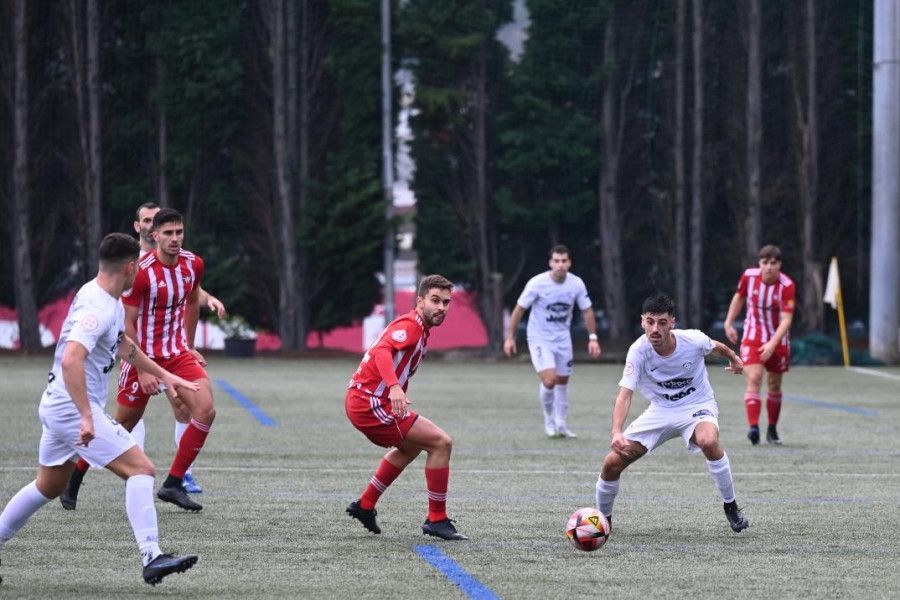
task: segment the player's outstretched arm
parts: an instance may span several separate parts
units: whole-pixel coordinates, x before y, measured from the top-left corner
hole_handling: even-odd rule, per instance
[[[224,317],[226,313],[226,310],[223,303],[216,297],[201,287],[199,287],[199,303],[201,307],[206,307],[220,318]]]
[[[632,402],[633,396],[633,390],[625,387],[621,387],[615,402],[613,420],[611,447],[613,451],[627,459],[631,458],[628,452],[628,441],[623,434],[624,426],[628,416]]]
[[[178,388],[183,388],[195,391],[199,391],[199,385],[181,378],[170,373],[158,365],[151,359],[139,348],[137,343],[126,335],[118,351],[118,357],[130,363],[140,371],[145,372],[158,378],[170,388],[174,391]]]
[[[711,353],[712,354],[724,358],[729,361],[729,366],[725,368],[726,371],[730,371],[737,375],[741,374],[743,370],[743,364],[739,356],[732,350],[722,343],[715,340],[713,340],[715,347]]]

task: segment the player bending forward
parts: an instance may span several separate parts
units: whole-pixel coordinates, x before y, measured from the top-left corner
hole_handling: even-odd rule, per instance
[[[643,303],[642,326],[645,333],[629,349],[614,410],[611,449],[604,460],[596,488],[596,506],[610,521],[621,474],[628,466],[669,439],[681,437],[692,452],[703,452],[707,460],[707,465],[723,499],[725,515],[733,531],[739,532],[749,527],[749,522],[737,505],[730,462],[719,440],[718,409],[703,358],[709,354],[726,358],[730,363],[726,370],[738,375],[742,373],[743,366],[739,357],[724,344],[712,340],[700,331],[675,329],[675,302],[667,296],[658,295],[649,298]],[[631,406],[633,393],[638,387],[651,405],[622,432]]]
[[[386,454],[362,496],[347,507],[346,512],[375,534],[382,532],[376,521],[375,505],[382,494],[423,450],[427,453],[425,468],[429,514],[422,527],[423,533],[448,540],[465,540],[469,538],[458,532],[445,511],[450,471],[449,464],[452,448],[452,440],[449,435],[428,419],[408,410],[410,402],[405,393],[410,379],[425,357],[430,329],[441,325],[445,318],[451,301],[452,284],[443,276],[431,275],[423,279],[418,289],[415,309],[393,321],[370,348],[350,381],[346,398],[346,412],[352,424],[377,446],[394,447]]]
[[[168,372],[148,358],[131,338],[124,335],[125,312],[120,299],[123,291],[131,287],[138,269],[138,242],[124,234],[109,234],[99,247],[100,268],[97,277],[83,286],[76,295],[62,328],[47,386],[40,403],[39,414],[43,428],[39,449],[39,469],[37,479],[24,487],[10,500],[0,515],[0,550],[39,509],[63,492],[75,465],[73,459],[79,454],[95,466],[106,467],[126,481],[125,496],[126,511],[141,554],[144,580],[154,586],[169,574],[187,571],[198,561],[197,555],[175,556],[162,553],[158,541],[157,515],[153,497],[155,467],[126,430],[104,413],[108,392],[108,376],[118,357],[157,377],[173,389],[197,390],[198,386]]]

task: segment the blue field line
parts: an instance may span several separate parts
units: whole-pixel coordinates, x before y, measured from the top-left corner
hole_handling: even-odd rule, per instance
[[[277,426],[277,422],[266,414],[264,411],[257,406],[247,397],[223,379],[217,379],[216,383],[230,395],[259,421],[263,426],[272,427]]]
[[[467,597],[477,600],[499,600],[498,596],[486,586],[469,574],[466,570],[435,546],[431,545],[420,545],[413,547],[415,551],[421,555],[425,560],[440,571],[463,591]]]
[[[794,401],[821,407],[844,411],[867,416],[878,416],[878,412],[867,409],[846,405],[826,402],[793,395],[784,395],[783,398]]]

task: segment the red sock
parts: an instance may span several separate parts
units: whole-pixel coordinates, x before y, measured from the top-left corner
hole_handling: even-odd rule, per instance
[[[778,421],[782,404],[782,393],[769,393],[767,399],[767,409],[769,425],[775,426]]]
[[[751,427],[758,427],[761,410],[761,397],[759,393],[753,392],[746,392],[744,397],[748,420]]]
[[[443,520],[448,518],[446,510],[446,502],[449,483],[450,469],[448,467],[439,469],[429,468],[425,469],[429,508],[429,520],[433,522]]]
[[[399,468],[391,463],[387,460],[383,459],[363,494],[360,499],[360,508],[367,510],[372,510],[385,490],[391,485],[402,472],[403,469]]]
[[[85,460],[80,457],[76,465],[76,469],[82,473],[85,473],[90,467],[89,463]]]
[[[169,474],[178,478],[183,478],[186,471],[193,463],[203,447],[211,426],[200,423],[192,418],[189,425],[185,431],[181,439],[178,450],[171,466]]]

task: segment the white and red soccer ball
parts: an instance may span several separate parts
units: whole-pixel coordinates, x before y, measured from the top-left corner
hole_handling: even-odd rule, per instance
[[[611,528],[609,522],[603,514],[594,508],[582,508],[577,510],[569,517],[566,529],[567,537],[574,547],[583,551],[593,551],[602,547],[608,539]]]

